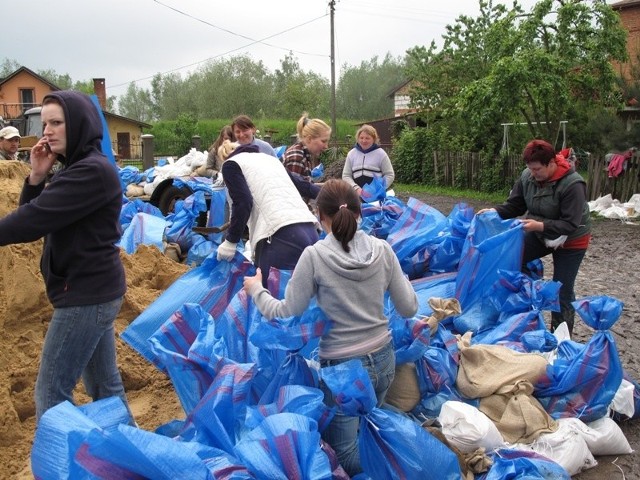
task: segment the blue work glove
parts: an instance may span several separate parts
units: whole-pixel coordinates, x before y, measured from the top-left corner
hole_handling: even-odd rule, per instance
[[[236,248],[237,244],[226,240],[217,248],[217,260],[219,261],[224,260],[230,262],[234,257],[236,252]]]

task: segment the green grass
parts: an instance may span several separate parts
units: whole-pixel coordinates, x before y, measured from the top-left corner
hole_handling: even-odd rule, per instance
[[[406,184],[394,183],[392,187],[396,193],[400,193],[409,196],[420,194],[427,194],[443,196],[457,197],[476,200],[490,204],[496,204],[501,203],[508,197],[508,192],[485,193],[472,190],[468,190],[456,189],[448,187],[438,187],[413,184]]]

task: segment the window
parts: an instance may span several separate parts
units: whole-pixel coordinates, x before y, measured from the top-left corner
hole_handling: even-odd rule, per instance
[[[26,110],[35,106],[35,97],[33,89],[20,89],[20,97],[21,107],[24,113],[25,109]]]

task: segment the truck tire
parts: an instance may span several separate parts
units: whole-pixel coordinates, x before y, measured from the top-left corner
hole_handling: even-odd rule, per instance
[[[185,199],[193,193],[190,190],[185,188],[181,188],[171,185],[165,189],[161,194],[158,200],[158,207],[165,216],[170,213],[174,211],[176,201]]]

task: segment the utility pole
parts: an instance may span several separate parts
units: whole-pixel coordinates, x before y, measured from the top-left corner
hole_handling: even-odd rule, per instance
[[[335,0],[330,0],[329,4],[330,10],[331,43],[330,61],[331,63],[331,117],[332,139],[335,144],[336,140],[336,130],[337,126],[336,115],[336,93],[335,70],[335,55],[334,32],[334,22],[335,4]]]

